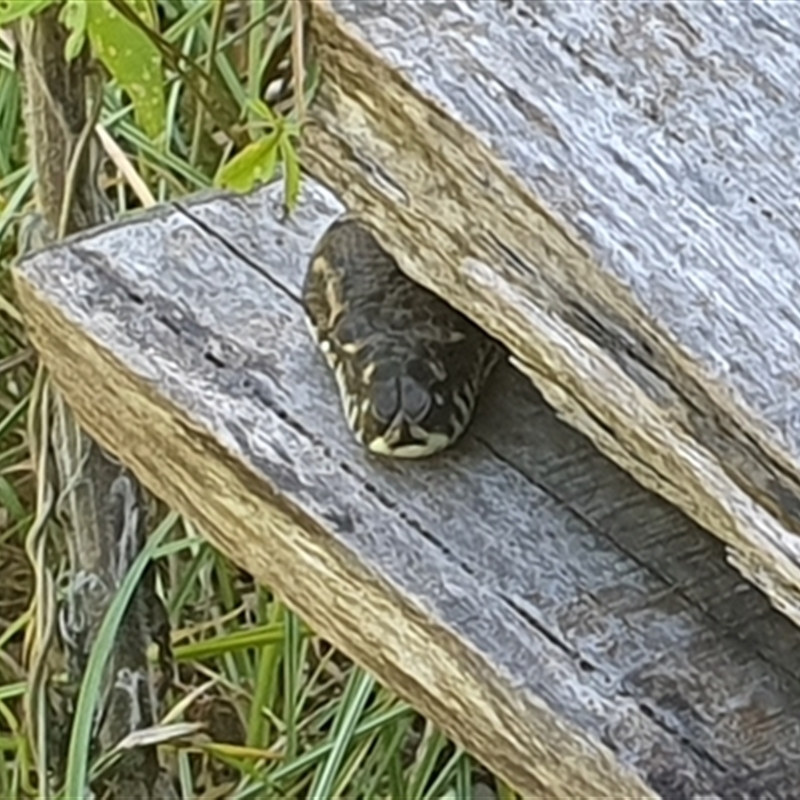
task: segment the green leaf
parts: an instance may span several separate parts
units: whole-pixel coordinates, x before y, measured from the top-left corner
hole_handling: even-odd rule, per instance
[[[56,0],[0,0],[0,26],[8,24],[20,18],[33,15],[41,11],[56,2]]]
[[[285,615],[284,622],[286,645],[284,649],[283,667],[284,675],[284,696],[285,756],[286,760],[295,759],[298,749],[298,737],[297,724],[300,717],[300,707],[297,702],[300,693],[298,685],[299,677],[302,673],[302,646],[300,632],[300,624],[296,615],[290,612]]]
[[[136,122],[149,137],[156,138],[164,131],[166,113],[164,92],[165,80],[160,52],[145,32],[118,13],[107,0],[92,0],[86,3],[87,13],[87,31],[95,54],[130,97],[134,107]],[[152,0],[125,0],[132,10],[150,29],[157,25]]]
[[[417,798],[423,797],[423,792],[434,774],[435,767],[443,750],[448,743],[440,730],[435,729],[428,723],[426,733],[421,744],[422,752],[418,757],[418,761],[411,773],[408,791],[409,796]]]
[[[290,211],[295,208],[299,196],[300,188],[300,169],[298,156],[291,140],[288,135],[281,137],[280,146],[281,155],[283,160],[285,181],[284,200],[286,208]]]
[[[254,115],[255,116],[273,124],[277,124],[278,120],[276,115],[264,101],[259,98],[247,100],[247,106]]]
[[[273,176],[277,160],[280,131],[277,130],[266,137],[247,146],[224,166],[218,176],[217,184],[223,188],[229,189],[239,192],[249,192],[257,182],[267,183]]]
[[[82,51],[86,38],[87,16],[87,0],[67,0],[60,13],[59,20],[70,32],[65,47],[65,56],[67,61],[71,61]]]

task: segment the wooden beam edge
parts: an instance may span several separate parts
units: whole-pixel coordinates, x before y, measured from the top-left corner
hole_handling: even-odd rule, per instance
[[[303,164],[313,176],[333,189],[351,210],[358,211],[411,277],[437,292],[508,346],[518,367],[528,375],[561,417],[590,438],[603,453],[647,487],[670,501],[732,548],[731,562],[755,585],[767,592],[775,606],[800,626],[800,566],[792,558],[798,539],[775,515],[763,497],[754,498],[731,476],[723,459],[690,435],[684,416],[659,404],[622,370],[608,353],[549,309],[548,287],[542,287],[542,304],[535,307],[509,283],[501,284],[490,265],[496,256],[482,234],[489,230],[532,260],[553,264],[573,282],[579,281],[628,320],[635,320],[694,384],[706,386],[696,366],[642,316],[622,287],[616,285],[594,265],[579,236],[554,219],[475,135],[452,119],[437,104],[422,95],[341,20],[323,0],[314,3],[313,30],[325,81],[312,108],[302,154]],[[795,465],[764,436],[761,429],[724,389],[709,384],[713,399],[760,448],[775,472],[793,473]]]
[[[627,766],[618,763],[608,748],[558,715],[539,699],[514,689],[456,634],[431,620],[408,599],[360,564],[317,523],[288,501],[149,386],[48,302],[18,269],[14,280],[30,333],[43,360],[82,425],[97,441],[124,461],[150,490],[195,522],[213,545],[278,593],[285,602],[331,642],[379,678],[525,796],[598,796],[657,797]],[[402,636],[386,637],[385,630],[402,631]]]

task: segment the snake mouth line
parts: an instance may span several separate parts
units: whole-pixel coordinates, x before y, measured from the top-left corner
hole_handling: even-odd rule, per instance
[[[452,438],[446,434],[436,433],[425,434],[427,438],[419,440],[413,443],[398,445],[387,444],[387,436],[381,436],[369,441],[366,445],[370,451],[376,454],[390,457],[415,459],[432,455],[446,448],[451,443]]]
[[[415,459],[432,455],[444,449],[459,437],[465,426],[458,424],[452,432],[443,432],[429,431],[417,424],[411,424],[405,419],[403,411],[399,411],[395,417],[380,434],[368,438],[362,416],[369,413],[369,407],[360,407],[358,401],[349,391],[344,375],[343,365],[329,351],[326,355],[335,376],[343,409],[349,426],[358,442],[375,454],[389,457]]]
[[[374,438],[367,442],[368,449],[376,454],[400,458],[422,458],[433,454],[447,447],[461,432],[457,430],[451,435],[441,432],[431,432],[419,425],[409,424],[401,410],[389,424],[383,434]]]

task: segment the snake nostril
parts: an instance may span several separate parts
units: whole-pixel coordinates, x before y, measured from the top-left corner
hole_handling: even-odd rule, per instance
[[[412,378],[404,376],[401,380],[402,408],[405,414],[411,422],[420,422],[426,417],[431,407],[431,398],[429,393]]]

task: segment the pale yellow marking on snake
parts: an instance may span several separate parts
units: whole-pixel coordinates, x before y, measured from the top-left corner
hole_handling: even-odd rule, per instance
[[[376,365],[375,362],[370,362],[365,368],[362,373],[362,382],[366,385],[368,385],[376,369]]]
[[[324,256],[320,255],[315,258],[312,264],[312,271],[325,277],[325,296],[327,303],[329,312],[328,319],[328,328],[332,330],[341,315],[345,313],[346,309],[346,305],[341,302],[341,280],[337,273],[331,269],[328,261]]]
[[[447,435],[439,433],[429,434],[424,441],[399,447],[395,447],[382,436],[372,440],[367,445],[369,450],[379,455],[390,456],[398,458],[419,458],[434,454],[448,446],[450,440]]]

